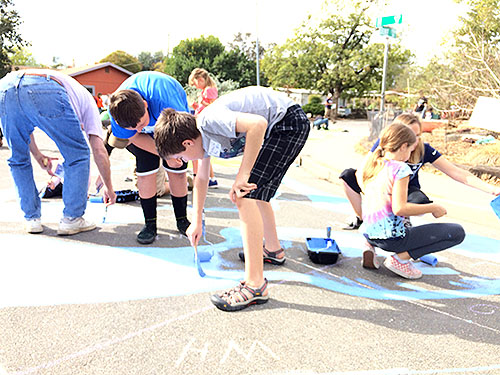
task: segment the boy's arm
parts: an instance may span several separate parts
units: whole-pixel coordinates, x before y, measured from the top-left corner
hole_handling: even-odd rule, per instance
[[[191,243],[193,244],[197,244],[202,233],[202,215],[207,193],[210,168],[210,156],[201,160],[199,164],[197,174],[194,180],[193,195],[193,212],[192,223],[189,228],[187,233]]]
[[[250,174],[261,148],[267,128],[267,120],[263,117],[259,115],[244,113],[239,113],[236,119],[236,132],[241,133],[246,133],[245,147],[241,164],[234,183],[230,192],[230,197],[233,202],[235,202],[236,198],[241,198],[258,187],[254,184],[249,184],[248,181]]]

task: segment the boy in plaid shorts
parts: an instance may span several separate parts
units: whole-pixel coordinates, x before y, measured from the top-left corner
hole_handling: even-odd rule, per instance
[[[193,191],[193,221],[187,232],[191,244],[197,244],[202,233],[202,212],[208,188],[210,157],[230,158],[243,154],[241,165],[229,193],[230,200],[237,205],[240,217],[245,262],[245,280],[230,290],[212,296],[211,301],[220,309],[226,311],[242,310],[252,304],[262,304],[268,301],[268,283],[263,274],[263,260],[276,264],[284,264],[285,255],[278,239],[274,214],[270,201],[275,194],[286,172],[304,146],[310,130],[310,123],[302,108],[285,95],[264,87],[247,87],[222,96],[204,110],[198,117],[168,109],[164,110],[156,123],[155,140],[158,151],[165,158],[177,158],[185,161],[202,159],[199,168]]]

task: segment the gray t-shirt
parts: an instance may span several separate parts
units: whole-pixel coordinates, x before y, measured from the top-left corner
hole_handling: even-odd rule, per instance
[[[234,91],[221,97],[202,111],[197,120],[198,128],[201,132],[205,156],[213,156],[223,158],[229,158],[237,156],[243,153],[245,142],[246,133],[236,133],[236,119],[239,113],[248,113],[260,115],[266,119],[268,123],[266,138],[271,130],[276,123],[283,119],[289,107],[293,106],[295,103],[283,93],[280,93],[268,88],[253,86]]]

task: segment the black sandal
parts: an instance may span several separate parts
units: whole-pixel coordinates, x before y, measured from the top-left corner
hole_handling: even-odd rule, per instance
[[[215,294],[211,296],[211,302],[220,310],[229,312],[232,311],[236,311],[244,309],[253,304],[263,304],[267,302],[270,296],[266,295],[262,295],[266,292],[268,284],[268,280],[264,278],[264,284],[259,288],[254,289],[246,285],[244,281],[240,281],[239,285],[220,294]]]
[[[276,251],[272,252],[263,247],[263,261],[275,265],[282,265],[286,262],[286,257],[281,258],[277,258],[279,254],[284,253],[284,249],[282,248]],[[239,258],[244,262],[245,260],[244,252],[242,251],[241,250],[238,254]]]

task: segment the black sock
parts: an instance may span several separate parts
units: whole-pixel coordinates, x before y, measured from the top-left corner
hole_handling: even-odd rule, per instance
[[[144,216],[145,220],[145,224],[152,229],[156,230],[157,224],[156,210],[157,206],[157,199],[156,195],[151,198],[147,199],[145,199],[141,198],[140,201]]]
[[[172,205],[173,203],[174,212],[176,219],[177,220],[185,218],[187,218],[187,198],[188,196],[186,195],[182,197],[176,197],[172,195],[171,194]]]

